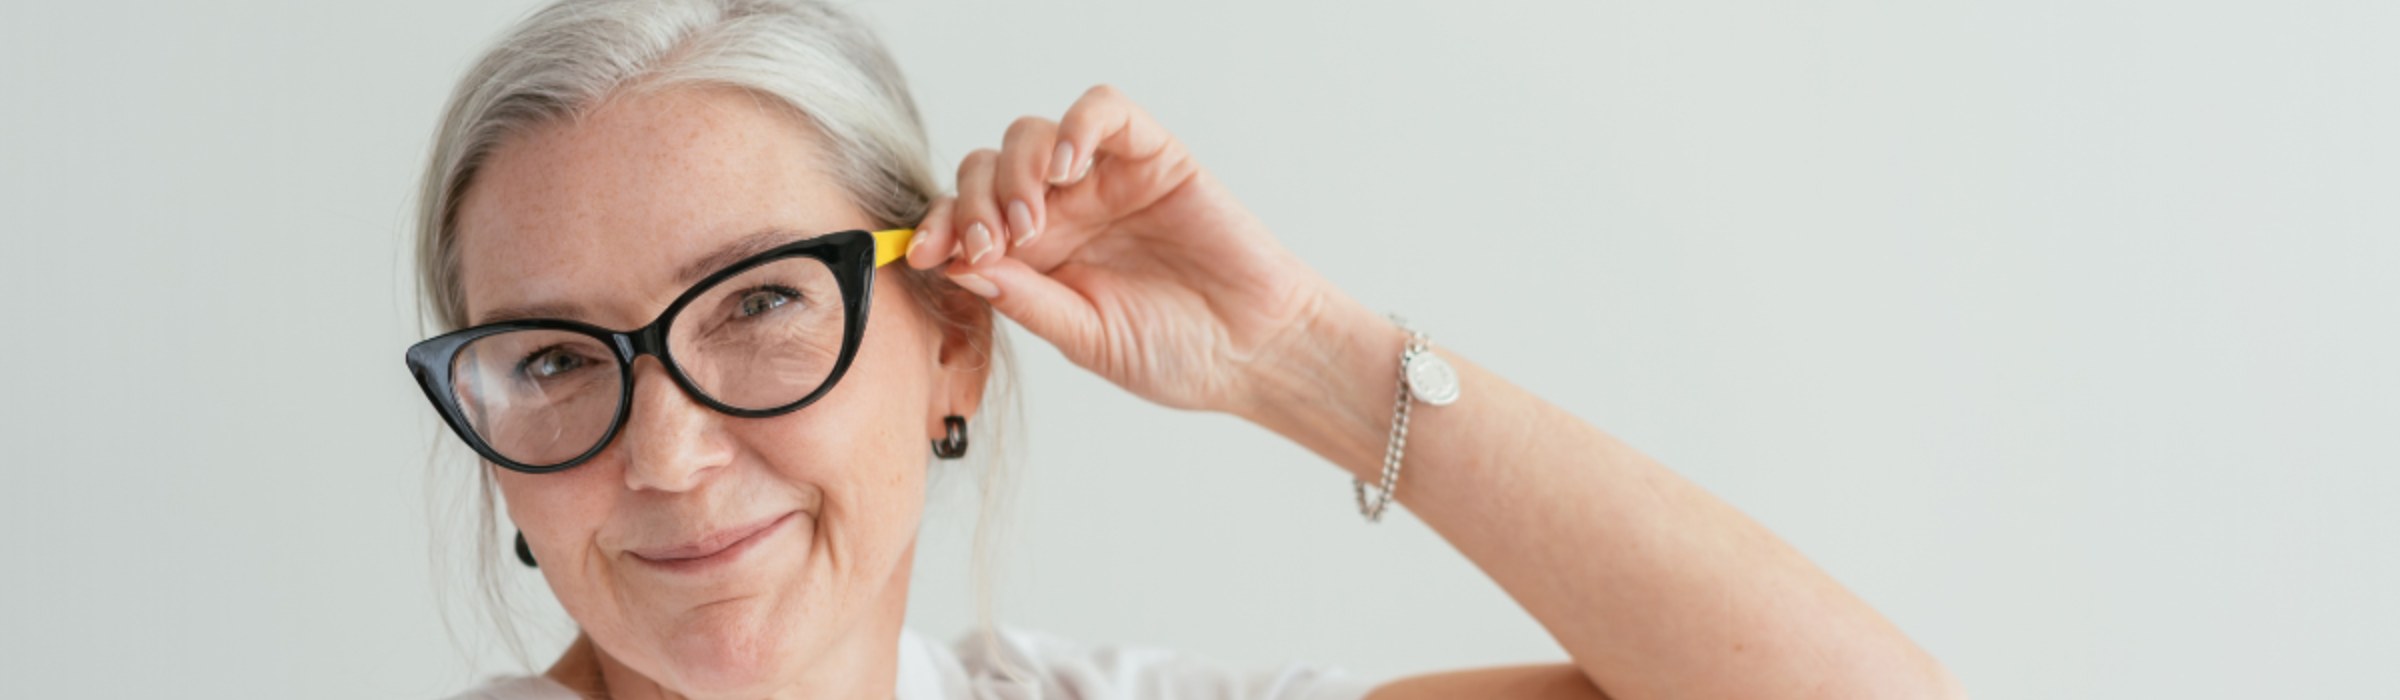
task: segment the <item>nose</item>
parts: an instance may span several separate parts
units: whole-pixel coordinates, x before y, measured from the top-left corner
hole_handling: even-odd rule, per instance
[[[735,449],[724,429],[725,417],[696,402],[679,387],[655,358],[644,356],[634,360],[631,406],[621,434],[617,438],[625,456],[625,478],[628,489],[678,492],[690,490],[730,462]]]

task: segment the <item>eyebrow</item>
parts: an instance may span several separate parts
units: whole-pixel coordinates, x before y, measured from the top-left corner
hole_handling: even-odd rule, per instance
[[[728,243],[688,263],[676,273],[674,285],[678,287],[688,287],[704,277],[753,256],[783,245],[816,235],[798,236],[793,230],[781,228],[769,228],[760,230]]]
[[[675,273],[673,284],[678,287],[688,287],[707,275],[779,246],[816,235],[799,236],[791,229],[772,227],[745,235],[689,262]],[[552,318],[573,319],[583,316],[583,306],[572,302],[540,302],[496,309],[468,325],[478,325],[535,318]]]

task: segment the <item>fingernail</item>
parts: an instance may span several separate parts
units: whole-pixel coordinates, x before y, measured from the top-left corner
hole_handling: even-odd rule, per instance
[[[992,249],[992,239],[987,227],[982,222],[976,222],[967,229],[967,245],[970,252],[968,260],[970,265],[977,263],[986,254]]]
[[[917,229],[913,235],[910,243],[904,252],[903,259],[913,262],[915,253],[930,237],[929,233],[923,229]]]
[[[1011,230],[1016,233],[1016,242],[1020,245],[1032,239],[1039,231],[1035,228],[1028,204],[1021,200],[1012,200],[1007,209],[1006,215]]]
[[[1070,176],[1074,162],[1075,150],[1072,143],[1063,140],[1057,145],[1051,164],[1049,180],[1052,184],[1064,184]]]
[[[998,289],[991,281],[978,275],[969,273],[954,275],[951,278],[955,283],[973,293],[987,299],[995,297],[998,293]]]
[[[1079,182],[1088,175],[1089,171],[1093,165],[1093,159],[1087,155],[1080,160],[1075,174],[1071,177],[1071,182]]]

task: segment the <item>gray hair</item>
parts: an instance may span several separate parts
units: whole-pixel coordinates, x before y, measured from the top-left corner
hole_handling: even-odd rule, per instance
[[[526,17],[483,54],[457,85],[443,113],[421,186],[415,245],[421,314],[441,333],[465,325],[455,222],[459,203],[487,159],[506,140],[546,124],[575,120],[612,97],[696,86],[736,87],[802,117],[829,144],[831,174],[878,228],[908,227],[920,220],[941,190],[931,165],[921,118],[896,64],[869,27],[840,9],[815,0],[558,0]],[[977,306],[974,318],[943,312],[939,298],[958,291],[941,275],[908,270],[903,276],[912,298],[952,333],[990,329],[977,340],[994,369],[986,406],[1016,403],[1013,360],[988,306]],[[991,633],[990,561],[1007,492],[999,421],[1015,411],[986,410],[976,432],[984,433],[982,499],[974,546],[978,620],[988,638]],[[495,485],[488,468],[478,468],[473,506],[478,512],[476,575],[484,600],[483,612],[521,663],[526,655],[494,566],[505,566],[496,523]],[[432,491],[457,483],[430,474]],[[436,572],[447,569],[437,544]],[[436,508],[436,522],[453,521]]]

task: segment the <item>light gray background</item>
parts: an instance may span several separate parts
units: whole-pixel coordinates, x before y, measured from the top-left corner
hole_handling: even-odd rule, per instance
[[[2386,2],[1979,0],[1968,2],[1391,3],[865,4],[913,81],[945,171],[1020,114],[1056,115],[1089,83],[1113,82],[1147,106],[1305,259],[1372,306],[1404,312],[1443,342],[1659,457],[1784,535],[1946,661],[1978,697],[2328,697],[2390,694],[2400,643],[2400,540],[2393,535],[2400,300],[2399,5]],[[467,60],[529,2],[8,3],[0,8],[0,267],[1,437],[0,696],[436,697],[513,663],[468,623],[462,653],[446,633],[428,562],[426,452],[440,434],[398,361],[415,334],[405,238],[411,193],[439,105]],[[1565,658],[1559,648],[1478,571],[1413,519],[1362,526],[1339,471],[1236,419],[1155,409],[1073,369],[1038,341],[1023,343],[1030,442],[1000,600],[1002,621],[1086,640],[1152,643],[1247,662],[1310,660],[1382,675]],[[917,629],[949,639],[973,619],[965,566],[971,504],[955,479],[934,495],[911,616]]]

